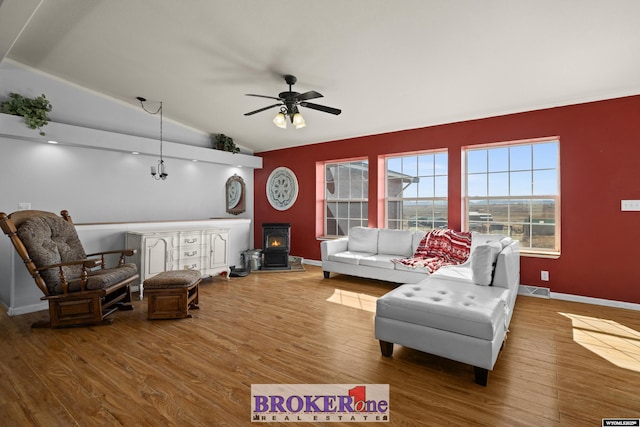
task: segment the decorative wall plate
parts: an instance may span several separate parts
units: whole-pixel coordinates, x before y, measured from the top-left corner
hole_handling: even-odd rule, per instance
[[[235,174],[226,181],[226,212],[234,215],[238,215],[246,211],[246,205],[245,201],[246,197],[246,188],[243,178]]]
[[[228,199],[227,201],[228,205],[228,209],[232,209],[237,206],[242,194],[242,190],[240,182],[236,181],[231,181],[228,185]]]
[[[272,207],[278,210],[283,211],[289,209],[296,201],[298,193],[298,184],[297,179],[293,171],[285,167],[278,167],[272,171],[267,181],[266,190],[268,200]]]

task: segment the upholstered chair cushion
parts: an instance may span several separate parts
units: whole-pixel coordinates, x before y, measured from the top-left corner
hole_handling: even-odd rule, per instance
[[[31,217],[18,228],[18,235],[25,246],[30,257],[38,267],[64,262],[86,259],[86,254],[78,237],[74,226],[62,218],[51,216]],[[54,290],[60,281],[58,269],[49,269],[40,272],[51,293],[59,293]],[[62,267],[68,281],[77,278],[81,275],[82,267],[78,266]]]
[[[82,260],[87,258],[74,226],[62,218],[53,216],[31,217],[18,228],[18,235],[25,246],[30,257],[38,267],[59,263]],[[106,288],[136,274],[138,269],[134,263],[128,263],[123,266],[112,268],[98,269],[88,272],[87,290],[93,290]],[[51,295],[63,294],[58,268],[40,271],[41,275]],[[82,265],[63,267],[63,271],[68,284],[68,292],[76,292],[81,290],[81,283]]]
[[[92,271],[88,271],[88,280],[86,286],[86,290],[94,290],[106,288],[112,285],[120,282],[130,277],[134,276],[137,272],[137,266],[133,263],[127,263],[122,266],[111,268],[99,269]],[[68,281],[68,292],[76,292],[81,290],[81,280],[79,277]],[[62,287],[60,283],[57,283],[54,290],[57,295],[63,293]]]

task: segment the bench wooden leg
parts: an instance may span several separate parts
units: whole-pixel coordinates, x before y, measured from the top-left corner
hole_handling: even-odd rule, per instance
[[[324,278],[326,279],[330,278],[330,272],[328,271],[323,271]]]
[[[393,343],[380,340],[379,342],[382,355],[387,357],[391,357],[393,353],[393,348],[394,344]]]

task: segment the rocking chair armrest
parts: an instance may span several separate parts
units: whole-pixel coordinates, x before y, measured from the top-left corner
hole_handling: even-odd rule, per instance
[[[113,254],[122,254],[125,256],[132,256],[138,251],[135,249],[122,249],[120,250],[114,250],[95,253],[90,254],[86,255],[89,257],[102,255]]]
[[[37,266],[36,271],[41,271],[56,268],[68,266],[78,265],[82,265],[86,268],[93,268],[102,264],[100,259],[83,259],[81,260],[77,260],[59,263],[38,267]]]

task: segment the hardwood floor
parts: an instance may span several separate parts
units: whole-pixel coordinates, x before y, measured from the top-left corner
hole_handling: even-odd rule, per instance
[[[250,388],[252,383],[381,383],[390,385],[390,423],[394,426],[480,425],[487,426],[599,426],[603,417],[640,418],[640,312],[523,296],[518,297],[508,339],[485,388],[474,384],[473,367],[397,346],[392,358],[381,357],[373,326],[375,299],[393,288],[392,284],[337,275],[325,280],[319,267],[306,265],[306,272],[255,274],[242,278],[205,280],[200,287],[200,306],[191,319],[146,321],[146,301],[135,301],[135,311],[115,313],[114,325],[57,330],[29,328],[32,322],[44,317],[45,312],[10,317],[0,307],[0,424],[7,426],[68,426],[127,425],[235,426],[250,425]]]

